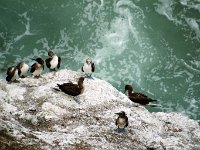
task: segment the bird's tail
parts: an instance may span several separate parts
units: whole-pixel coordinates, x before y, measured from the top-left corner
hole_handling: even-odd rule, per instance
[[[158,101],[153,99],[152,98],[151,102],[156,101]]]
[[[149,103],[148,105],[147,103],[147,106],[154,107],[161,107],[161,105],[157,104],[153,104]]]
[[[51,88],[56,91],[60,91],[60,89],[56,88]]]
[[[61,84],[57,84],[57,85],[59,88],[60,89],[62,85]]]
[[[9,76],[7,76],[6,79],[7,82],[10,82],[11,81],[11,77]]]

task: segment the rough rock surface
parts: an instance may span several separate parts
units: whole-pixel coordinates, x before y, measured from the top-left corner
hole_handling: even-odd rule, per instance
[[[151,113],[143,107],[134,107],[134,104],[122,93],[117,90],[111,85],[105,81],[96,78],[92,79],[85,79],[84,83],[86,88],[84,94],[80,96],[77,102],[70,96],[52,89],[56,84],[71,81],[76,83],[81,74],[67,70],[59,70],[61,71],[44,74],[38,80],[31,77],[20,79],[20,83],[15,83],[7,84],[5,80],[0,80],[0,150],[9,149],[38,149],[46,150],[51,149],[55,150],[64,149],[82,149],[80,150],[96,149],[113,150],[120,149],[163,150],[167,149],[174,150],[196,150],[200,149],[200,127],[197,122],[177,113],[165,113],[161,112],[155,113]],[[126,129],[125,133],[117,133],[115,123],[116,115],[113,113],[124,110],[129,118],[129,125]]]

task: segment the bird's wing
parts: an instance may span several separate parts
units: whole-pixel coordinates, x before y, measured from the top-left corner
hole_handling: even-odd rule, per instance
[[[127,115],[125,119],[126,123],[125,127],[129,126],[128,125],[128,118]]]
[[[145,94],[141,93],[132,93],[138,97],[148,98]]]
[[[7,75],[15,74],[14,73],[14,67],[9,67],[7,70]]]
[[[79,85],[75,84],[66,85],[66,82],[64,85],[60,85],[59,87],[61,90],[62,91],[67,94],[72,96],[76,96],[80,94],[81,92],[81,91],[78,86]]]
[[[13,67],[9,67],[7,70],[7,75],[9,76],[6,77],[6,81],[8,81],[9,82],[12,78],[13,77],[15,72],[15,68]]]
[[[129,99],[133,102],[141,104],[141,105],[145,105],[152,101],[151,99],[143,97],[129,97]]]
[[[31,67],[31,68],[30,72],[33,73],[37,68],[37,63],[34,63]]]
[[[94,63],[91,64],[92,70],[93,73],[95,71],[95,67]]]
[[[6,82],[7,80],[8,82],[11,81],[12,76],[11,78],[11,76],[7,76],[6,78]]]
[[[48,58],[45,60],[47,68],[50,68],[50,64],[51,58]]]
[[[76,85],[71,82],[67,83],[64,83],[61,85],[66,86],[72,86]]]
[[[81,69],[83,73],[84,72],[84,68],[83,70],[84,65],[84,63]]]
[[[57,67],[59,70],[61,62],[61,57],[58,57],[58,63]]]
[[[141,93],[133,93],[133,95],[136,95],[134,96],[144,101],[149,102],[157,101],[157,100],[152,99],[145,95]]]
[[[22,63],[18,63],[18,65],[16,66],[19,70],[20,69],[23,67]]]
[[[118,117],[115,122],[115,125],[118,126],[118,123],[119,117]]]
[[[19,64],[15,67],[18,69],[18,74],[20,77],[22,65],[21,63],[17,63]]]

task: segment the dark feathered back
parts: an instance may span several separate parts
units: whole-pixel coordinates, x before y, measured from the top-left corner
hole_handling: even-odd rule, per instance
[[[158,100],[154,100],[145,95],[146,94],[136,92],[132,92],[132,90],[133,90],[131,85],[126,85],[125,87],[125,91],[128,90],[128,98],[133,102],[138,103],[142,105],[146,105],[150,103],[149,102],[157,101]]]
[[[37,66],[37,63],[34,63],[31,67],[30,72],[32,73],[36,70]]]
[[[92,70],[93,73],[95,71],[95,67],[94,63],[91,64]]]
[[[50,66],[50,62],[52,58],[48,58],[45,60],[47,68],[50,68],[51,64]]]
[[[67,94],[72,96],[76,96],[80,94],[81,94],[81,90],[78,86],[77,84],[69,83],[66,83],[62,84],[57,84],[60,90]]]
[[[83,84],[84,78],[82,77],[80,77],[78,81],[78,84],[74,84],[70,82],[69,83],[57,84],[60,90],[67,94],[72,96],[76,96],[80,95],[83,91],[84,89]]]
[[[61,57],[58,56],[58,63],[57,67],[59,70],[61,62]]]

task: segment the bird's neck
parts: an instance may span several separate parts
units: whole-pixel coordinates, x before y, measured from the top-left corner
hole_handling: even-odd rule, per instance
[[[81,90],[81,94],[84,92],[85,88],[83,84],[84,83],[78,83],[78,85]]]
[[[132,90],[128,90],[128,95],[130,95],[134,92]]]
[[[53,60],[57,60],[58,59],[57,55],[53,55],[52,58]]]

